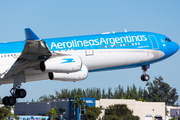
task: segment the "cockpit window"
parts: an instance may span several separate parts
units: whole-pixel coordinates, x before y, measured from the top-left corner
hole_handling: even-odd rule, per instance
[[[164,39],[167,41],[165,42],[169,42],[172,41],[168,38]]]

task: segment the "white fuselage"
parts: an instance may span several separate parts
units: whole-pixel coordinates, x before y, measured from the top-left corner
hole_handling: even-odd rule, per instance
[[[147,62],[155,60],[160,58],[164,56],[164,54],[162,51],[156,50],[152,50],[134,49],[101,49],[97,50],[93,50],[93,54],[89,55],[87,55],[85,50],[78,50],[60,51],[62,52],[57,51],[53,51],[53,56],[57,56],[60,54],[65,54],[77,56],[80,56],[84,65],[86,65],[89,71],[94,70],[102,69],[106,70],[108,68],[113,68],[125,66],[134,65],[131,67],[137,67],[136,64],[144,62]],[[26,82],[41,80],[49,79],[48,76],[48,72],[43,72],[39,70],[36,70],[32,68],[24,69],[26,77]],[[7,57],[0,58],[0,64],[1,68],[8,69],[6,70],[10,69],[10,68],[17,59],[20,54],[21,53],[17,53],[16,56],[11,56],[11,54],[6,54]],[[0,84],[13,83],[13,76],[11,77],[5,78],[0,80]]]

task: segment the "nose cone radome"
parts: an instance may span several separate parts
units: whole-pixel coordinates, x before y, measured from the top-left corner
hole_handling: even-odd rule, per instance
[[[170,43],[169,41],[168,50],[169,54],[172,55],[178,51],[179,49],[179,45],[176,43],[172,41]]]

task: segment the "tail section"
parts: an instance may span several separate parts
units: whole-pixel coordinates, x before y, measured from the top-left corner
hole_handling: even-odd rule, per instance
[[[25,34],[26,40],[40,40],[38,36],[29,28],[25,28]]]

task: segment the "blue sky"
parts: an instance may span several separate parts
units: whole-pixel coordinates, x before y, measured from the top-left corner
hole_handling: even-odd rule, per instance
[[[18,0],[14,1],[10,1],[0,0],[0,42],[25,40],[24,28],[30,28],[41,38],[48,38],[72,36],[96,34],[115,31],[116,32],[124,31],[125,28],[128,31],[144,31],[160,33],[165,35],[180,45],[180,6],[180,0],[175,0],[171,1],[153,0],[149,1],[145,0],[97,0],[86,1],[82,0],[71,1],[57,0],[34,0],[28,1],[26,0],[22,1]],[[93,87],[104,88],[107,90],[109,86],[113,89],[119,85],[123,86],[125,90],[127,86],[131,86],[134,84],[138,87],[144,88],[146,83],[141,81],[140,78],[142,71],[140,67],[137,68],[98,72],[89,74],[86,80],[78,82],[68,82],[44,80],[35,82],[23,83],[21,87],[27,90],[27,97],[18,101],[31,101],[32,98],[36,100],[43,95],[55,94],[55,92],[65,88],[71,89],[78,88],[82,88],[84,89]],[[157,77],[162,76],[167,83],[172,87],[177,89],[178,95],[180,95],[179,78],[180,70],[179,72],[180,64],[179,62],[180,58],[180,50],[176,54],[165,60],[151,65],[150,71],[147,71],[151,78],[150,81],[153,81],[155,76]],[[9,91],[14,85],[10,84],[0,86],[0,98],[10,94]]]

